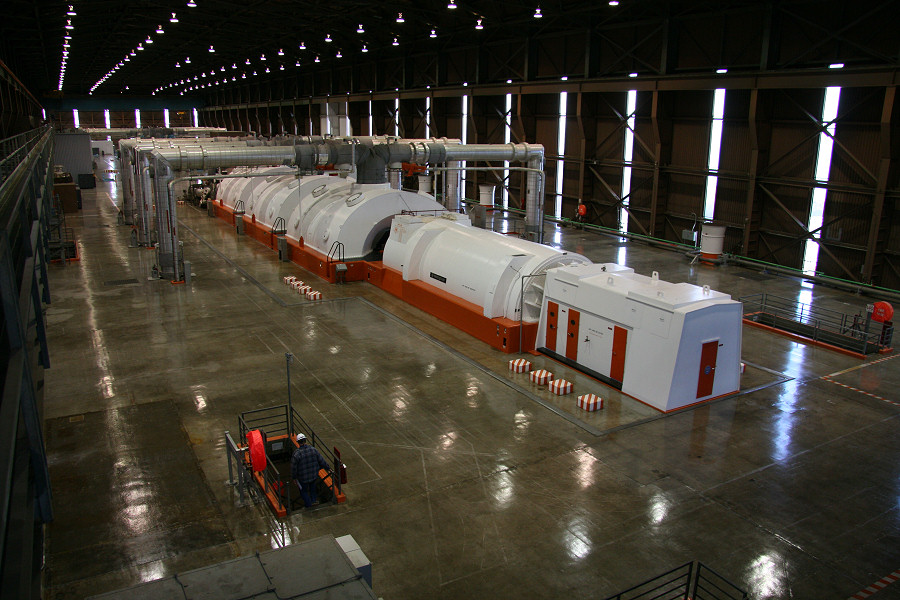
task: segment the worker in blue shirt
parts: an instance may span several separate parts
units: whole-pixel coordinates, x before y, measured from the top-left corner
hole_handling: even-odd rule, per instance
[[[298,433],[296,438],[299,446],[293,453],[291,459],[291,476],[300,489],[304,504],[308,509],[317,502],[316,486],[319,469],[327,469],[327,464],[317,449],[308,444],[306,436],[302,433]]]

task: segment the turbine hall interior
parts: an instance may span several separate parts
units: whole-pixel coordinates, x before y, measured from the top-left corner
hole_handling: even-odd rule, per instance
[[[900,40],[895,31],[900,2],[597,0],[490,2],[431,0],[233,3],[226,0],[30,1],[0,7],[0,600],[214,598],[222,600],[547,598],[752,600],[896,597],[900,591],[900,448],[893,304],[900,302]]]

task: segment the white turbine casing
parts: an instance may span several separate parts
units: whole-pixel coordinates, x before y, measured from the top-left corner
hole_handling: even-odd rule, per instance
[[[256,223],[264,227],[274,227],[279,218],[283,219],[287,237],[298,241],[302,239],[305,245],[323,254],[329,255],[335,242],[343,244],[343,260],[356,260],[369,257],[380,250],[389,232],[392,219],[403,211],[418,212],[441,212],[445,209],[428,194],[390,189],[389,184],[357,184],[353,179],[322,175],[317,175],[300,178],[291,174],[262,177],[225,179],[219,186],[218,195],[226,206],[233,207],[242,200],[246,215],[256,219]],[[247,172],[265,172],[267,169],[248,169]],[[242,171],[236,169],[233,173],[239,175]]]
[[[468,217],[448,212],[440,217],[400,215],[394,218],[389,239],[384,252],[383,262],[387,266],[401,272],[404,280],[419,280],[483,308],[483,315],[489,318],[504,317],[519,321],[519,308],[524,276],[534,276],[524,280],[523,322],[536,322],[539,318],[542,298],[544,273],[550,268],[575,264],[591,264],[588,259],[578,254],[568,253],[535,243],[470,226]]]
[[[248,214],[252,214],[252,209],[258,194],[254,194],[270,177],[255,176],[255,174],[277,169],[283,171],[285,167],[266,167],[264,168],[244,168],[234,169],[231,174],[239,174],[243,173],[254,174],[254,177],[223,179],[219,184],[217,190],[217,198],[222,200],[223,205],[233,209],[239,201],[243,201],[243,210]]]

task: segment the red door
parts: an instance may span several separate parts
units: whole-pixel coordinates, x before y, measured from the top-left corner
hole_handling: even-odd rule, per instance
[[[610,371],[610,379],[623,383],[628,330],[615,325]]]
[[[702,346],[701,358],[698,379],[697,395],[696,398],[700,398],[708,396],[712,394],[716,368],[717,352],[719,341],[706,342]]]
[[[547,324],[544,347],[555,352],[556,350],[558,316],[559,308],[557,303],[548,300],[548,311]]]
[[[566,358],[577,362],[577,356],[579,337],[580,312],[570,308],[568,312],[567,337],[566,340]]]

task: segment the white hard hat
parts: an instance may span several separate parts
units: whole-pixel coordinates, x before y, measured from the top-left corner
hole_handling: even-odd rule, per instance
[[[301,433],[298,433],[296,438],[298,443],[306,440],[306,438],[305,434]]]

